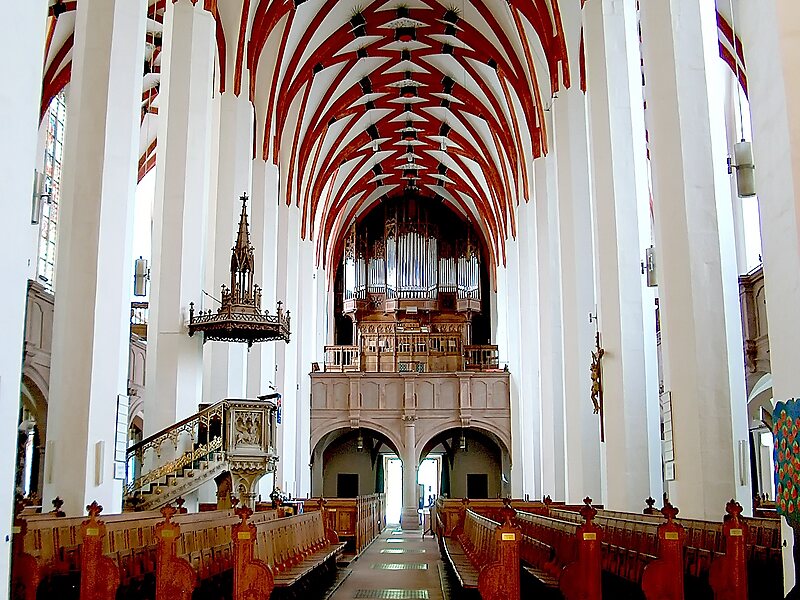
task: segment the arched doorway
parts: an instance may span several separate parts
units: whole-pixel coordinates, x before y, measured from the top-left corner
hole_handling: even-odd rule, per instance
[[[352,497],[377,493],[387,493],[387,460],[398,459],[399,455],[397,448],[384,434],[369,428],[356,429],[338,429],[323,436],[314,448],[312,455],[312,495],[328,497]]]
[[[490,432],[474,428],[452,428],[434,435],[423,447],[420,457],[421,466],[426,460],[435,459],[440,461],[439,493],[445,497],[478,499],[503,497],[509,494],[510,454],[502,441]]]

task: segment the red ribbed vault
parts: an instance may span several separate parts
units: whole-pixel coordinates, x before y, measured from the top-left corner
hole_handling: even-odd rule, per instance
[[[317,234],[319,259],[328,260],[338,231],[382,198],[409,190],[444,200],[481,228],[497,261],[503,262],[503,240],[515,232],[513,205],[528,196],[530,161],[546,152],[547,146],[536,61],[548,84],[546,95],[571,82],[557,1],[507,2],[476,0],[455,5],[432,0],[392,1],[327,0],[295,6],[293,2],[262,2],[256,12],[248,49],[252,97],[258,110],[264,106],[260,152],[283,166],[286,202],[301,207],[303,236]],[[317,10],[303,12],[312,3]]]
[[[301,209],[303,237],[315,237],[319,261],[330,261],[339,231],[379,200],[409,190],[446,202],[480,228],[496,263],[504,263],[504,239],[515,234],[515,205],[530,195],[532,160],[548,151],[542,99],[572,84],[567,49],[577,58],[580,41],[565,39],[557,0],[148,0],[147,45],[143,83],[139,173],[140,180],[156,163],[162,27],[167,2],[184,1],[201,2],[217,20],[217,81],[219,92],[248,90],[256,112],[256,153],[280,166],[282,200]],[[53,97],[69,82],[76,6],[80,0],[51,0],[43,84],[42,115]],[[743,51],[725,12],[719,13],[720,53],[747,86]]]

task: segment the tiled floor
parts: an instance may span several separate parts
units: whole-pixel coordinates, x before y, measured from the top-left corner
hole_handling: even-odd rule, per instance
[[[446,600],[443,596],[439,570],[443,569],[436,542],[429,535],[423,540],[421,531],[413,532],[403,532],[390,526],[354,561],[350,565],[351,573],[338,590],[331,596],[329,600],[351,600],[361,598],[386,599],[405,599]]]

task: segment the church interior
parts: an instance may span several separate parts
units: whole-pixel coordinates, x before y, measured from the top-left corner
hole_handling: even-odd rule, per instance
[[[318,598],[744,600],[800,597],[800,500],[800,370],[795,360],[800,330],[800,111],[800,4],[792,0],[27,0],[6,3],[6,85],[2,86],[0,264],[5,290],[0,297],[0,598],[102,600]]]

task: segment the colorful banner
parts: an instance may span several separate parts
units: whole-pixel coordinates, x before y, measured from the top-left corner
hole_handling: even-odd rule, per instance
[[[785,402],[778,402],[773,413],[774,454],[776,493],[776,504],[778,513],[784,516],[790,524],[800,524],[800,504],[798,504],[798,488],[800,488],[800,401],[792,399]]]

